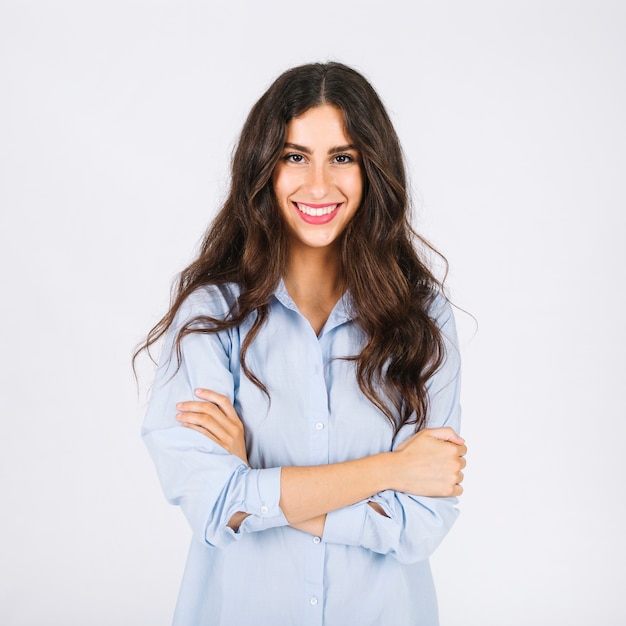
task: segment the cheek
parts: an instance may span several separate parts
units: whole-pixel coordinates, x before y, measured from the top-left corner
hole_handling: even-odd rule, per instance
[[[280,212],[284,217],[288,217],[290,215],[289,206],[290,204],[288,199],[291,194],[287,178],[289,178],[278,172],[272,179],[273,195]]]
[[[271,179],[273,188],[276,195],[279,195],[280,189],[283,187],[284,173],[279,163],[274,169]]]
[[[275,171],[272,178],[272,182],[275,196],[280,203],[282,201],[288,196],[292,194],[297,185],[297,174],[278,167]]]
[[[352,182],[352,195],[355,200],[357,205],[360,205],[363,197],[364,186],[362,174],[356,174]]]

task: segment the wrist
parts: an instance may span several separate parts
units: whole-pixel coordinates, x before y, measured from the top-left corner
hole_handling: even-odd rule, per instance
[[[375,464],[373,470],[373,476],[375,488],[375,493],[390,489],[395,491],[397,480],[397,454],[394,452],[384,452],[371,457]]]
[[[245,519],[251,514],[239,511],[234,514],[233,515],[227,524],[227,526],[233,530],[234,532],[238,532],[240,526],[244,519]]]

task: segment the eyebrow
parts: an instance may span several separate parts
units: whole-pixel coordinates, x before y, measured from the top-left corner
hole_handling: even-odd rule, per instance
[[[352,150],[356,151],[356,147],[351,144],[346,145],[333,147],[328,150],[329,155]],[[284,147],[302,152],[307,155],[311,155],[312,151],[308,148],[304,146],[297,144],[287,142]]]

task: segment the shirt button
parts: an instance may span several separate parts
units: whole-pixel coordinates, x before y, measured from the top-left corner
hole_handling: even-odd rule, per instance
[[[314,606],[317,605],[318,601],[319,600],[315,597],[311,597],[310,600],[310,604]]]
[[[262,506],[260,510],[261,514],[265,515],[266,514],[267,514],[269,510],[267,506]]]
[[[324,424],[322,422],[318,422],[315,424],[315,428],[318,430],[322,430],[324,428]]]
[[[321,538],[317,536],[316,535],[313,539],[313,543],[315,544],[319,544],[321,542]]]

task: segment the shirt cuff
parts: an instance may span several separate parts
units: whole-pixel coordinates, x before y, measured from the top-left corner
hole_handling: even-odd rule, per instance
[[[280,493],[281,467],[265,469],[253,469],[247,472],[245,480],[245,493],[243,507],[243,511],[250,514],[242,523],[239,529],[240,533],[254,532],[288,524],[286,519],[279,505]]]
[[[353,505],[327,513],[324,529],[323,538],[323,542],[354,546],[360,546],[361,544],[368,506],[367,500]]]

